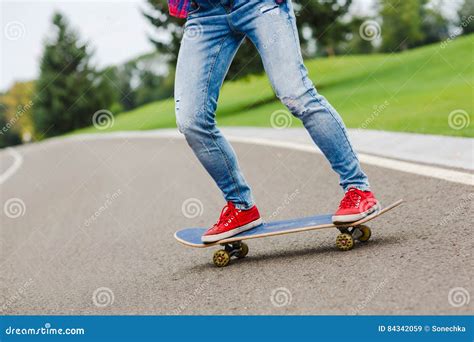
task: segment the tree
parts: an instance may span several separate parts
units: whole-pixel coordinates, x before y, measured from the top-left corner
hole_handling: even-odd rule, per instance
[[[462,28],[464,36],[465,35],[470,34],[474,32],[474,2],[471,0],[465,0],[458,12],[459,20],[458,25]]]
[[[168,98],[172,97],[174,92],[174,68],[170,67],[170,72],[166,75],[159,75],[148,69],[140,70],[138,76],[140,81],[138,86],[133,90],[136,106],[140,106],[144,104]]]
[[[350,24],[350,31],[352,32],[347,35],[347,42],[340,44],[346,54],[369,54],[374,52],[375,48],[373,42],[377,40],[380,33],[380,28],[377,22],[371,17],[360,17],[356,16],[351,19]]]
[[[424,6],[422,9],[422,16],[423,20],[421,26],[421,30],[423,34],[423,38],[414,45],[416,46],[420,45],[425,45],[430,44],[441,41],[449,37],[449,28],[450,22],[443,16],[442,11],[440,7],[440,2],[437,6],[436,4],[431,8]]]
[[[158,52],[168,61],[168,65],[172,68],[176,63],[181,40],[183,32],[183,27],[185,20],[172,17],[168,13],[167,0],[147,0],[149,6],[149,10],[143,12],[143,14],[155,28],[155,34],[149,37],[150,41],[154,44]],[[227,75],[227,79],[235,79],[246,75],[252,73],[264,71],[260,58],[258,58],[256,48],[246,39],[241,46],[238,53],[235,57]]]
[[[347,13],[352,0],[294,0],[302,48],[311,55],[315,53],[310,47],[316,43],[325,53],[331,55],[336,52],[338,43],[344,40],[349,29],[342,19]],[[155,34],[150,39],[156,47],[159,53],[165,55],[170,66],[175,65],[183,31],[182,27],[184,20],[168,16],[167,0],[147,0],[149,7],[143,14],[155,28]],[[241,46],[230,68],[227,79],[236,79],[254,73],[263,71],[261,60],[255,48],[249,41],[245,40]]]
[[[2,148],[14,145],[21,144],[22,140],[13,120],[15,119],[7,119],[7,107],[0,102],[0,148]]]
[[[102,74],[106,83],[109,83],[109,86],[115,88],[115,94],[112,107],[110,108],[118,108],[122,111],[126,111],[136,107],[136,102],[134,90],[132,88],[132,83],[134,67],[134,63],[128,62],[122,65],[107,67]],[[113,113],[117,113],[120,111],[114,110]]]
[[[36,95],[34,99],[33,115],[36,128],[39,138],[57,135],[79,128],[91,125],[94,113],[103,109],[108,109],[113,101],[113,91],[100,75],[90,64],[91,53],[87,43],[80,41],[77,33],[69,27],[68,23],[63,15],[56,13],[53,18],[53,25],[52,34],[46,41],[40,67],[40,76],[37,84]]]
[[[350,24],[348,20],[344,21],[344,17],[348,14],[349,8],[352,4],[352,0],[295,0],[295,10],[297,17],[297,24],[303,49],[310,52],[309,46],[312,42],[316,42],[318,47],[327,55],[331,56],[335,54],[340,43],[345,41],[345,37],[350,33]]]
[[[383,22],[381,33],[382,35],[382,50],[387,52],[398,51],[403,51],[416,45],[423,39],[422,24],[422,18],[423,6],[425,6],[428,0],[379,0],[380,12]]]
[[[30,141],[34,135],[34,129],[32,119],[32,107],[34,106],[33,97],[34,88],[35,86],[33,81],[27,82],[15,82],[11,88],[6,91],[3,95],[0,95],[0,103],[2,106],[2,110],[4,114],[3,120],[8,124],[10,130],[14,130],[25,141]]]
[[[124,110],[129,110],[141,105],[151,102],[171,97],[173,93],[174,71],[174,67],[164,67],[164,63],[155,51],[141,56],[118,66],[107,67],[104,72],[104,76],[109,84],[116,90],[116,95],[114,101],[114,107]]]
[[[175,65],[183,32],[182,25],[184,25],[184,20],[170,16],[168,13],[168,7],[167,0],[147,0],[149,9],[142,12],[144,16],[148,19],[150,23],[155,29],[154,36],[149,37],[150,41],[154,44],[159,53],[165,55],[168,59],[170,64]]]

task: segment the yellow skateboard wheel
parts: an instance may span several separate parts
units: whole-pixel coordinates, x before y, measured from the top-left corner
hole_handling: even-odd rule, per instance
[[[214,264],[218,267],[224,267],[228,265],[230,261],[231,257],[229,253],[225,250],[221,249],[222,250],[219,250],[214,253],[213,260]]]
[[[364,242],[368,241],[370,239],[371,235],[371,231],[369,227],[364,225],[362,225],[357,228],[362,232],[363,235],[358,238],[359,241]]]
[[[343,251],[347,251],[353,248],[354,242],[354,241],[351,235],[347,233],[342,233],[338,235],[336,239],[336,244],[337,248]]]
[[[248,245],[242,242],[241,244],[239,253],[237,255],[238,258],[243,258],[248,254],[249,250]]]

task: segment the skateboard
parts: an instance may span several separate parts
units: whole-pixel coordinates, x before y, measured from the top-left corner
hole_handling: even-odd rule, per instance
[[[228,265],[232,257],[243,258],[248,254],[249,249],[247,244],[242,241],[246,240],[293,233],[298,232],[331,228],[337,228],[340,232],[336,239],[336,247],[342,251],[347,251],[353,248],[355,241],[365,242],[369,240],[371,236],[371,231],[369,227],[363,224],[378,217],[402,204],[404,200],[399,200],[360,220],[347,224],[338,225],[332,224],[332,214],[319,215],[302,218],[270,222],[264,223],[248,231],[243,232],[235,236],[212,243],[205,244],[201,241],[201,237],[208,228],[186,228],[178,231],[173,235],[179,242],[187,246],[199,248],[206,248],[218,245],[225,247],[216,251],[213,256],[213,262],[218,267],[224,267]]]

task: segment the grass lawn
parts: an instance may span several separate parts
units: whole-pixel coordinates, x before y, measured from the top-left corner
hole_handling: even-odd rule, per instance
[[[384,54],[349,56],[309,60],[306,61],[307,68],[320,93],[326,97],[340,113],[348,127],[460,136],[474,137],[473,109],[474,105],[474,60],[473,56],[474,42],[474,35],[454,39],[445,45],[437,44],[397,54]],[[217,120],[220,126],[271,126],[270,117],[274,111],[285,108],[274,96],[266,75],[257,75],[241,80],[225,83],[221,93],[217,114]],[[99,131],[93,127],[78,130],[73,133],[84,133],[129,130],[144,130],[171,127],[175,127],[174,108],[173,99],[152,103],[116,116],[114,126],[107,130]],[[462,125],[460,130],[456,120],[449,120],[449,114],[457,110],[462,111],[458,119],[462,117],[471,123]],[[302,125],[295,118],[291,125],[295,127]]]

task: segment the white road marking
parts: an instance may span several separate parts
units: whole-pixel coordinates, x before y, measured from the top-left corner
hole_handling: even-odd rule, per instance
[[[456,183],[474,186],[474,174],[466,172],[451,170],[433,166],[424,165],[406,161],[401,161],[367,154],[357,153],[361,163],[413,174],[434,178]],[[77,140],[81,141],[86,140],[121,139],[177,138],[182,139],[185,137],[175,130],[156,130],[152,131],[126,131],[103,134],[86,134],[50,139],[44,143],[62,142],[66,139],[71,140]],[[243,137],[226,135],[227,139],[232,142],[282,148],[291,149],[304,152],[315,153],[322,153],[313,145],[260,138]]]
[[[0,185],[2,184],[10,177],[19,169],[23,162],[23,158],[22,155],[12,148],[7,148],[6,151],[13,159],[13,162],[7,170],[0,175]]]

